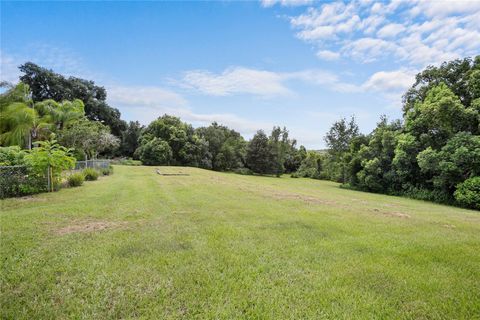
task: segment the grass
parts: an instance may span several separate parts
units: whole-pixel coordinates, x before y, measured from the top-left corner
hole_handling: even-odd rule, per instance
[[[172,319],[394,319],[480,319],[480,213],[426,202],[340,189],[336,183],[304,179],[257,177],[214,172],[191,168],[161,167],[163,173],[184,172],[190,176],[159,176],[153,167],[115,166],[115,175],[75,188],[25,198],[1,200],[1,318],[10,319],[82,318],[87,319],[130,318]]]

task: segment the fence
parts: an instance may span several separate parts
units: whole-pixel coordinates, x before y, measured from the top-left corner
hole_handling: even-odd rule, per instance
[[[0,166],[0,199],[17,196],[47,191],[48,187],[47,175],[43,176],[38,176],[30,174],[27,167],[22,165],[17,165],[13,166]]]
[[[14,166],[0,166],[0,199],[43,192],[52,190],[54,186],[51,177],[51,171],[47,170],[44,174],[38,175],[34,175],[29,171],[27,166],[21,165],[16,165]],[[74,171],[80,171],[86,168],[92,168],[99,170],[109,168],[110,160],[89,160],[85,161],[77,161],[75,165]],[[68,172],[63,172],[66,173],[68,176]]]
[[[82,170],[86,168],[90,168],[99,169],[109,168],[110,162],[110,160],[107,160],[104,159],[100,160],[92,160],[80,161],[76,161],[75,167],[74,170],[79,171],[77,170]]]

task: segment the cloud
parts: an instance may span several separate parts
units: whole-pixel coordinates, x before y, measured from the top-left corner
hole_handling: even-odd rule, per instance
[[[382,27],[377,33],[377,35],[381,38],[389,38],[397,36],[397,35],[405,30],[405,27],[401,24],[396,23],[392,23]]]
[[[287,95],[291,93],[289,89],[282,83],[282,76],[277,73],[268,71],[251,69],[242,67],[230,67],[220,74],[216,74],[205,70],[195,70],[186,72],[181,82],[185,87],[195,89],[207,95],[220,96],[225,96],[235,94],[250,94],[267,97],[272,96]]]
[[[309,5],[313,3],[313,0],[261,0],[261,5],[264,7],[271,7],[277,4],[279,4],[282,6],[300,6]]]
[[[0,50],[0,81],[5,81],[13,83],[17,82],[20,75],[20,73],[18,69],[18,65],[16,59],[13,57]]]
[[[296,31],[296,36],[302,40],[315,45],[319,53],[317,56],[321,59],[331,57],[336,59],[341,57],[350,58],[363,63],[368,63],[380,60],[393,59],[411,67],[424,67],[429,64],[437,64],[447,60],[465,56],[477,55],[480,50],[480,1],[437,1],[419,0],[407,1],[393,0],[385,2],[363,1],[321,3],[317,6],[308,8],[304,13],[290,18],[290,24]]]
[[[27,62],[32,62],[42,67],[49,69],[66,76],[74,76],[89,79],[102,79],[101,75],[88,69],[85,65],[82,58],[72,51],[67,49],[45,44],[33,44],[31,45],[26,45],[20,52],[8,53],[4,51],[0,51],[0,63],[1,79],[7,81],[15,83],[19,81],[20,72],[18,69],[19,66]]]
[[[215,121],[237,130],[241,133],[246,135],[250,135],[260,128],[271,128],[273,124],[249,120],[230,113],[201,113],[195,112],[189,107],[189,103],[184,97],[177,93],[168,89],[150,86],[146,87],[136,86],[107,86],[107,97],[109,104],[119,108],[125,118],[131,120],[137,120],[146,125],[163,114],[167,114],[177,116],[197,126],[207,125]]]
[[[311,69],[289,72],[278,72],[254,69],[242,67],[230,67],[221,73],[217,74],[204,70],[195,70],[185,72],[183,78],[177,82],[181,87],[197,91],[206,95],[217,96],[226,96],[238,94],[249,94],[265,98],[271,98],[285,96],[293,96],[294,92],[290,90],[289,84],[293,82],[301,82],[305,84],[316,85],[335,91],[344,92],[358,92],[358,88],[354,85],[342,82],[340,78],[335,74],[324,70],[315,69]]]
[[[340,58],[340,54],[338,52],[334,52],[329,50],[321,50],[316,53],[317,57],[323,60],[331,61],[333,60],[337,60]]]
[[[410,70],[402,70],[389,71],[382,71],[374,73],[362,86],[364,89],[368,90],[388,92],[397,91],[403,92],[410,87],[414,83],[415,79],[415,75],[418,71]]]
[[[180,95],[172,91],[157,87],[138,87],[116,86],[111,86],[107,88],[109,102],[113,104],[119,103],[123,105],[132,106],[159,106],[159,105],[172,108],[186,105],[187,101]]]

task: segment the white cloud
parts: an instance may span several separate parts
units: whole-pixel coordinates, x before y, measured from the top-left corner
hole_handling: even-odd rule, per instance
[[[279,4],[282,6],[301,6],[308,5],[313,3],[313,0],[261,0],[260,2],[263,7],[271,7],[277,4]]]
[[[94,73],[85,67],[82,59],[74,52],[67,49],[45,44],[35,44],[25,46],[21,52],[9,53],[0,50],[0,63],[1,79],[7,81],[17,83],[20,75],[19,66],[27,62],[32,62],[42,67],[49,69],[66,76],[74,76],[82,78],[98,80],[102,78],[98,73]]]
[[[374,73],[362,86],[364,89],[368,90],[388,92],[403,92],[410,87],[414,83],[415,79],[415,74],[418,72],[414,70],[398,70],[394,71],[382,71]]]
[[[172,91],[157,87],[138,87],[116,86],[111,86],[107,88],[109,102],[113,104],[119,104],[131,106],[156,106],[160,105],[166,107],[172,108],[186,105],[187,101],[180,95]]]
[[[237,94],[249,94],[265,98],[272,98],[282,96],[292,96],[293,92],[289,88],[289,83],[294,82],[301,82],[307,84],[320,86],[334,91],[345,92],[358,92],[359,88],[354,85],[342,82],[340,78],[335,74],[327,71],[316,69],[311,69],[289,72],[278,72],[252,69],[243,67],[230,67],[221,73],[217,74],[204,70],[200,71],[196,70],[186,72],[183,78],[177,83],[184,88],[193,89],[203,94],[215,96],[225,96]]]
[[[155,119],[165,114],[177,116],[186,121],[196,126],[208,125],[214,121],[228,126],[246,135],[250,135],[260,128],[267,129],[273,126],[273,124],[249,120],[230,113],[201,113],[195,112],[190,108],[187,100],[179,94],[165,88],[148,86],[149,87],[133,86],[107,86],[107,98],[109,103],[120,109],[124,118],[132,120],[137,120],[146,125]]]
[[[317,57],[323,60],[331,61],[333,60],[337,60],[340,58],[340,54],[338,52],[334,52],[329,50],[321,50],[316,53]]]
[[[402,24],[392,23],[382,27],[377,33],[377,37],[378,36],[382,38],[389,38],[397,36],[397,35],[405,30],[405,28]]]
[[[17,83],[20,73],[18,69],[18,65],[16,60],[11,56],[0,50],[0,81],[5,81],[13,83]]]
[[[384,2],[368,1],[362,1],[321,3],[316,7],[310,7],[302,14],[290,18],[290,25],[297,30],[297,37],[316,46],[318,51],[326,54],[317,54],[320,59],[327,57],[343,57],[352,58],[363,63],[367,63],[383,59],[392,59],[410,67],[420,68],[430,64],[437,64],[446,60],[460,57],[476,55],[480,50],[480,1],[456,1],[450,0],[440,1],[418,0],[409,1],[393,0]]]
[[[240,67],[232,67],[227,69],[220,74],[215,74],[211,72],[203,70],[195,70],[186,72],[181,82],[187,87],[195,89],[205,94],[217,96],[224,96],[234,94],[251,94],[265,97],[291,94],[290,90],[282,83],[282,76],[277,73],[268,71],[258,70]]]

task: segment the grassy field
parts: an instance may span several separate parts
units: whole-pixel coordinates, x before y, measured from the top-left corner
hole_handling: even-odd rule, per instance
[[[336,183],[304,179],[256,177],[214,172],[191,168],[161,167],[162,172],[184,172],[190,176],[159,176],[153,167],[116,166],[114,175],[82,186],[54,193],[1,201],[1,317],[5,319],[105,319],[109,318],[200,319],[480,319],[480,212],[466,210],[406,199],[340,189]]]

